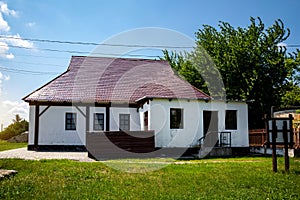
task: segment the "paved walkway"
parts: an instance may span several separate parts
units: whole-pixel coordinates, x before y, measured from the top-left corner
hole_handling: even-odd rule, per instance
[[[26,146],[25,148],[20,148],[11,150],[3,151],[0,152],[0,159],[3,158],[17,158],[31,160],[51,159],[66,159],[78,161],[83,162],[90,162],[94,161],[94,160],[88,157],[88,153],[86,152],[49,152],[51,151],[44,152],[38,151],[40,152],[34,151],[28,151]]]

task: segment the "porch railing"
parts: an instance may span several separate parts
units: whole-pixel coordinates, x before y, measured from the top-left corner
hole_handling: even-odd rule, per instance
[[[213,147],[211,146],[220,147],[231,147],[231,132],[227,131],[218,132],[216,131],[211,131],[206,134],[198,140],[198,143],[200,147],[203,145],[207,146],[208,147]]]
[[[93,157],[97,159],[106,158],[117,158],[130,157],[131,155],[135,155],[135,153],[146,153],[154,151],[155,147],[154,140],[154,131],[104,131],[102,132],[87,132],[86,137],[86,146],[89,153],[90,157]]]

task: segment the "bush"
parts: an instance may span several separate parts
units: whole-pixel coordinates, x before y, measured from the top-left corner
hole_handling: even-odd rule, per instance
[[[7,140],[17,135],[19,135],[26,131],[28,131],[29,123],[25,120],[17,120],[19,121],[14,121],[14,123],[10,124],[4,131],[0,132],[0,140]]]

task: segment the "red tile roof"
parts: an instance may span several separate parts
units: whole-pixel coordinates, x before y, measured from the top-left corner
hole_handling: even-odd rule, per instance
[[[139,100],[146,98],[162,98],[193,99],[210,99],[210,96],[202,92],[177,76],[173,71],[167,61],[139,59],[119,58],[87,57],[79,56],[73,56],[69,65],[68,70],[56,78],[22,99],[27,102],[61,102],[106,103],[110,102],[119,103],[135,103]]]

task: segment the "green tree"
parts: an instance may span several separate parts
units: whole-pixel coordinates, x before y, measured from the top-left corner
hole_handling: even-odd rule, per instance
[[[291,87],[289,91],[286,92],[283,96],[281,100],[282,101],[281,106],[283,108],[293,106],[300,106],[300,87],[295,85],[296,86]]]
[[[15,118],[15,119],[11,120],[14,122],[11,124],[1,132],[0,133],[0,138],[1,140],[5,140],[10,139],[10,138],[20,134],[26,131],[28,131],[29,124],[25,119],[21,119],[19,115],[17,114]]]
[[[22,120],[19,114],[16,114],[15,117],[15,119],[13,119],[14,124],[16,122],[20,122]]]
[[[249,26],[245,28],[238,27],[236,28],[225,22],[220,22],[218,29],[208,25],[205,25],[196,32],[196,48],[191,53],[181,54],[171,53],[164,51],[165,56],[164,59],[168,60],[173,68],[178,71],[181,76],[186,77],[188,81],[193,84],[197,81],[201,84],[195,86],[204,91],[207,91],[208,77],[211,74],[210,69],[206,67],[208,62],[202,60],[208,60],[203,52],[203,48],[210,55],[212,60],[219,72],[223,81],[227,100],[253,100],[249,105],[249,122],[250,128],[258,128],[263,126],[262,116],[269,113],[271,106],[280,106],[284,93],[296,84],[295,81],[298,80],[297,75],[299,64],[296,60],[300,57],[299,51],[293,55],[289,54],[284,46],[281,46],[290,34],[290,30],[285,28],[283,22],[279,19],[275,21],[273,25],[267,28],[265,26],[260,18],[255,19],[251,17]],[[185,65],[195,65],[188,68],[196,70],[197,68],[198,74],[192,78],[190,76],[190,70],[184,71]]]

